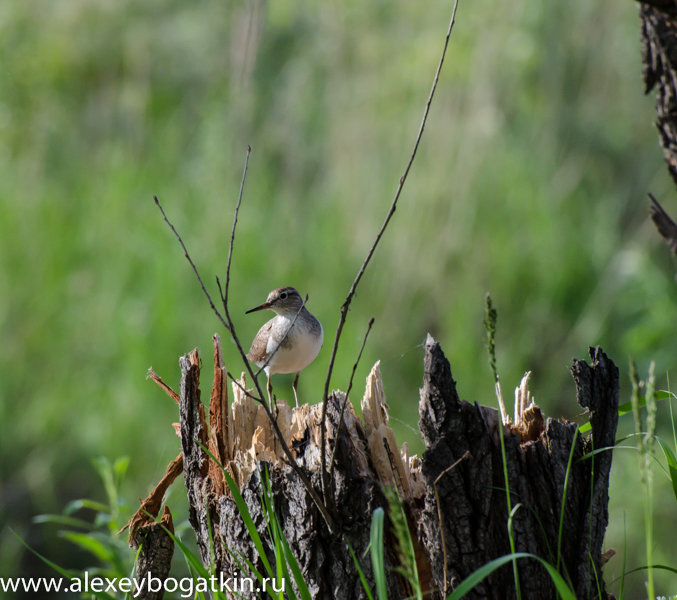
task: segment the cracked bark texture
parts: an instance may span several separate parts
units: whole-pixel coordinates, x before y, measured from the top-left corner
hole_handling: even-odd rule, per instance
[[[656,89],[656,125],[668,170],[673,180],[677,185],[677,2],[673,0],[653,0],[639,3],[639,7],[643,68],[643,76],[646,94]],[[677,226],[668,213],[650,193],[651,200],[650,215],[659,232],[669,245],[673,253],[677,253]]]
[[[673,0],[640,1],[639,7],[643,68],[643,77],[645,85],[645,94],[656,89],[656,108],[657,116],[656,125],[670,175],[677,185],[677,2]]]
[[[365,413],[364,423],[349,407],[337,443],[335,437],[343,394],[335,391],[328,402],[328,456],[338,442],[333,488],[335,496],[337,530],[331,533],[298,476],[281,460],[266,460],[277,515],[314,598],[354,599],[366,597],[347,544],[353,548],[373,589],[373,577],[369,556],[362,558],[367,548],[373,509],[388,506],[381,489],[388,468],[405,499],[405,509],[416,546],[424,592],[431,598],[443,598],[468,575],[491,560],[509,553],[505,484],[498,432],[498,411],[460,400],[449,364],[437,342],[428,335],[425,346],[424,381],[419,404],[420,428],[426,448],[421,460],[410,456],[404,446],[399,467],[392,463],[401,454],[389,438],[385,397]],[[591,363],[575,360],[572,369],[579,403],[591,413],[592,435],[584,440],[573,423],[545,418],[539,435],[526,442],[515,428],[505,427],[505,446],[512,506],[517,506],[512,521],[517,551],[530,552],[557,566],[571,583],[578,599],[597,597],[597,580],[604,596],[604,583],[601,570],[601,549],[608,520],[607,503],[611,452],[602,452],[580,461],[590,450],[613,446],[617,424],[618,370],[599,348],[590,349]],[[199,391],[199,359],[196,351],[181,358],[182,381],[179,407],[185,478],[190,506],[190,518],[205,565],[212,563],[227,577],[241,571],[232,556],[242,553],[262,571],[262,564],[235,504],[214,475],[201,445],[212,448]],[[314,487],[321,490],[318,438],[319,405],[294,409],[307,429],[288,441]],[[240,482],[241,492],[265,544],[269,543],[261,502],[263,462],[257,456],[255,469],[241,471],[232,460],[226,470],[247,475]],[[522,599],[556,598],[555,591],[544,568],[534,559],[518,560]],[[496,571],[465,597],[469,598],[515,598],[513,570],[509,564]],[[397,556],[391,534],[386,533],[387,584],[390,598],[405,598],[411,593],[395,571]],[[220,430],[232,435],[227,416],[211,419],[214,414],[228,415],[226,394],[211,393],[210,422],[220,421]],[[265,436],[257,430],[253,449],[260,453]],[[377,442],[385,447],[381,464],[372,449]],[[558,550],[559,522],[564,497],[563,532]],[[570,453],[573,457],[564,495]],[[272,547],[266,545],[266,555],[272,560]],[[410,488],[403,493],[403,476]],[[213,540],[213,557],[210,553],[210,535]],[[281,410],[279,420],[289,419]],[[377,390],[381,379],[370,386]],[[232,441],[220,445],[227,450]]]
[[[140,581],[145,581],[149,575],[164,582],[168,577],[174,550],[174,541],[167,531],[174,532],[172,517],[169,510],[166,506],[162,518],[157,522],[150,521],[138,527],[134,535],[134,545],[140,549],[136,564],[136,578]],[[164,588],[160,587],[156,592],[143,587],[139,589],[134,589],[133,596],[140,600],[162,600],[164,596]]]
[[[516,552],[530,552],[557,566],[559,521],[564,497],[564,513],[560,558],[561,572],[570,579],[578,598],[597,597],[597,576],[604,594],[604,583],[601,572],[601,550],[608,519],[608,485],[612,452],[602,452],[586,460],[579,460],[595,448],[613,446],[617,423],[618,393],[618,369],[599,348],[590,348],[591,365],[576,359],[571,370],[577,386],[577,400],[591,414],[592,436],[586,441],[576,431],[576,425],[548,418],[538,439],[525,442],[509,431],[505,431],[506,458],[512,507],[518,506],[512,520]],[[506,525],[508,518],[503,467],[497,429],[498,413],[459,399],[449,365],[438,343],[429,336],[426,342],[424,386],[421,392],[419,425],[427,448],[422,458],[427,490],[419,531],[430,556],[436,588],[448,591],[478,568],[492,560],[510,552]],[[555,590],[543,567],[534,559],[519,559],[518,564],[522,598],[557,598]],[[505,565],[475,588],[466,598],[515,598],[514,578],[511,565]],[[471,456],[440,477],[444,471],[467,451]],[[573,458],[565,497],[564,484],[573,444]],[[441,543],[440,524],[443,529],[445,549]],[[438,505],[434,491],[437,478]]]
[[[263,541],[268,558],[274,566],[273,553],[266,527],[266,517],[261,503],[263,471],[267,469],[276,512],[286,537],[302,569],[305,581],[313,598],[330,598],[350,600],[365,597],[348,544],[360,558],[368,547],[372,513],[379,506],[385,506],[385,501],[376,476],[365,476],[365,453],[366,441],[363,430],[343,426],[336,455],[334,490],[340,531],[334,536],[328,530],[324,520],[297,474],[281,461],[261,462],[248,476],[240,490]],[[180,403],[181,432],[186,486],[190,505],[189,520],[196,534],[204,565],[210,565],[210,534],[214,542],[213,560],[217,571],[229,578],[243,572],[233,555],[244,555],[265,575],[264,568],[235,503],[230,496],[217,491],[219,483],[209,476],[208,456],[201,447],[208,447],[204,408],[200,402],[199,381],[199,357],[195,351],[179,359],[182,372]],[[304,468],[316,489],[320,491],[319,449],[311,441],[299,439],[299,443],[289,445],[295,449],[298,463]],[[333,440],[344,394],[335,391],[330,397],[327,411],[329,438]],[[394,576],[387,581],[390,597],[399,597],[405,594]],[[369,559],[360,561],[366,576],[373,581]],[[224,394],[212,394],[212,402],[228,403]],[[212,407],[211,413],[227,414],[226,407]],[[316,414],[307,410],[309,427]],[[245,594],[244,597],[265,597],[262,593]]]

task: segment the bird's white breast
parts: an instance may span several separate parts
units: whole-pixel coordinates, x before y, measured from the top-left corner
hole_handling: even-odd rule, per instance
[[[323,330],[319,322],[319,333],[306,325],[298,318],[287,335],[284,345],[280,345],[269,363],[269,373],[295,373],[301,371],[315,359],[321,348],[323,341]],[[278,321],[273,328],[276,334],[269,337],[266,348],[267,355],[273,352],[283,338],[293,319],[279,314],[276,318]]]

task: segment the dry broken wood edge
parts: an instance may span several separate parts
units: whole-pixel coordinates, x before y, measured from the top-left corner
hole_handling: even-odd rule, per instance
[[[396,210],[399,199],[417,154],[437,87],[449,44],[450,38],[454,27],[459,0],[454,0],[450,18],[439,61],[433,79],[430,91],[424,107],[422,118],[414,141],[413,148],[403,172],[399,179],[395,193],[383,222],[349,290],[345,300],[340,309],[340,313],[325,380],[322,399],[321,438],[321,458],[322,470],[321,474],[322,494],[325,504],[333,514],[336,510],[336,499],[328,492],[330,473],[326,461],[326,423],[331,379],[338,347],[349,309],[358,286],[387,227]]]
[[[216,278],[220,296],[223,305],[225,318],[218,310],[204,284],[197,268],[189,253],[181,236],[168,218],[158,198],[154,195],[154,201],[161,213],[164,220],[182,247],[185,257],[189,263],[213,311],[226,328],[235,343],[243,362],[255,385],[258,396],[247,392],[247,396],[261,404],[271,423],[272,428],[285,455],[287,463],[294,469],[323,516],[329,529],[333,530],[333,517],[320,496],[307,479],[303,471],[298,468],[291,452],[281,434],[274,415],[263,399],[264,396],[256,374],[253,370],[235,330],[228,306],[228,285],[230,278],[230,269],[237,215],[239,210],[251,147],[248,147],[247,157],[239,196],[234,219],[230,243],[226,278],[227,290],[223,291],[219,278]],[[278,344],[279,348],[283,340]]]
[[[360,419],[348,402],[339,430],[343,392],[331,393],[327,411],[327,453],[337,452],[331,488],[337,500],[336,530],[330,531],[297,473],[288,465],[262,405],[247,396],[244,378],[233,389],[230,404],[218,335],[214,339],[215,370],[207,420],[199,389],[200,363],[197,350],[181,357],[180,430],[185,481],[190,506],[189,519],[196,535],[203,562],[228,576],[240,568],[233,557],[243,554],[261,570],[262,564],[223,479],[221,468],[203,452],[206,446],[237,483],[261,536],[267,544],[266,517],[260,502],[264,463],[268,471],[277,516],[314,598],[351,599],[365,597],[348,545],[362,558],[368,545],[372,512],[378,507],[388,508],[383,486],[395,487],[402,500],[414,543],[422,588],[434,598],[452,589],[479,567],[509,552],[506,503],[498,428],[501,424],[498,410],[460,400],[449,364],[437,342],[429,335],[425,343],[424,376],[419,402],[420,428],[426,447],[422,457],[410,456],[406,444],[398,449],[389,419],[378,362],[369,374]],[[570,452],[574,443],[561,537],[561,571],[569,580],[577,598],[597,597],[598,584],[605,598],[602,546],[608,519],[608,488],[612,451],[603,451],[581,460],[594,450],[613,447],[618,417],[618,370],[600,348],[590,348],[591,364],[575,359],[571,371],[577,387],[577,401],[588,410],[593,432],[587,439],[578,434],[575,423],[544,417],[529,395],[526,376],[516,391],[516,420],[504,426],[507,466],[514,505],[521,504],[513,518],[516,551],[533,553],[556,565],[562,499]],[[311,484],[321,489],[321,404],[292,409],[278,402],[277,425]],[[518,561],[522,598],[556,597],[556,593],[542,566],[534,560]],[[466,598],[505,598],[514,595],[513,572],[509,567],[499,569],[477,586]],[[396,571],[398,558],[391,532],[386,535],[387,588],[391,597],[401,597],[411,592]],[[369,581],[374,579],[368,558],[361,565]],[[271,561],[273,548],[265,547]]]

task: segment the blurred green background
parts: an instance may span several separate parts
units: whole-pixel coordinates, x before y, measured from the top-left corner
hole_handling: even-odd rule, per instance
[[[347,3],[132,0],[5,0],[0,6],[0,576],[46,572],[10,533],[9,526],[41,552],[67,567],[78,567],[78,553],[51,528],[30,523],[34,514],[59,511],[71,499],[105,494],[90,461],[97,456],[131,458],[123,490],[130,503],[146,495],[180,447],[170,424],[178,419],[176,406],[144,376],[149,365],[178,389],[178,356],[198,345],[205,360],[204,382],[210,381],[211,334],[222,331],[152,200],[156,193],[180,232],[215,297],[214,275],[224,275],[228,240],[247,144],[253,146],[232,267],[231,307],[243,344],[253,337],[265,316],[242,314],[279,285],[293,285],[310,296],[309,307],[325,326],[325,348],[300,379],[301,400],[318,403],[342,301],[385,215],[412,146],[441,48],[452,3],[373,0]],[[599,343],[621,368],[622,402],[629,399],[627,356],[634,355],[643,374],[654,359],[661,388],[677,364],[675,264],[648,219],[646,192],[651,190],[674,213],[674,191],[658,148],[653,98],[643,96],[636,3],[523,0],[489,4],[462,0],[445,67],[417,158],[394,217],[352,304],[331,386],[345,388],[369,318],[377,318],[356,378],[355,402],[369,368],[379,358],[397,437],[418,452],[417,404],[426,331],[440,339],[464,399],[495,405],[482,325],[484,294],[489,290],[499,311],[498,366],[507,398],[525,370],[533,370],[531,390],[547,414],[582,420],[568,368],[573,357],[587,358],[587,346]],[[607,544],[619,552],[606,568],[607,582],[621,574],[623,546],[627,545],[627,569],[645,564],[637,452],[615,453]],[[675,503],[667,478],[656,474],[656,562],[674,563]],[[169,500],[178,520],[186,519],[182,482],[176,482]],[[629,598],[644,594],[643,574],[627,576]],[[675,594],[677,578],[658,573],[659,593]],[[228,368],[242,370],[233,344],[224,343]],[[275,377],[277,394],[291,399],[291,378]],[[659,423],[667,433],[667,405],[660,406]],[[633,424],[625,416],[618,434],[630,432]]]

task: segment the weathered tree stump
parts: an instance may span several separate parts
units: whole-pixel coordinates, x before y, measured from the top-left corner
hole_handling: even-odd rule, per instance
[[[369,557],[362,558],[368,546],[372,512],[378,507],[388,508],[383,486],[396,487],[403,503],[415,547],[421,585],[431,598],[444,597],[476,569],[509,552],[508,514],[499,427],[503,428],[512,509],[512,527],[516,551],[534,554],[557,566],[579,598],[605,597],[601,551],[608,515],[608,486],[612,452],[586,454],[614,445],[618,410],[618,370],[599,348],[590,348],[591,364],[575,360],[572,369],[579,404],[589,411],[593,433],[586,440],[573,423],[544,417],[529,397],[526,376],[516,394],[516,421],[503,426],[498,410],[459,400],[449,364],[438,343],[429,336],[425,345],[424,381],[419,403],[419,426],[427,449],[421,458],[409,456],[406,445],[398,449],[390,426],[378,364],[369,375],[360,419],[348,402],[340,429],[339,416],[345,395],[337,390],[328,398],[327,461],[338,443],[332,482],[334,528],[331,532],[300,478],[285,461],[262,407],[244,393],[244,377],[233,388],[233,399],[229,405],[220,341],[215,335],[215,372],[208,423],[199,390],[200,361],[196,350],[180,358],[182,377],[179,403],[181,443],[191,522],[205,566],[213,564],[226,578],[241,573],[242,555],[262,570],[262,564],[219,468],[203,449],[208,448],[237,484],[261,537],[268,542],[265,512],[261,505],[263,467],[267,467],[276,513],[314,598],[352,599],[366,597],[349,546],[353,549],[369,582],[374,583]],[[320,405],[291,408],[278,403],[277,423],[315,489],[321,492]],[[541,563],[528,557],[517,561],[522,599],[556,598],[555,588]],[[466,597],[502,599],[516,597],[512,564],[506,564],[487,578]],[[398,557],[391,535],[385,535],[388,597],[401,599],[412,592],[397,571]],[[272,546],[264,548],[272,561]]]
[[[536,438],[532,427],[511,427],[505,436],[506,459],[513,507],[520,504],[512,520],[516,551],[533,553],[556,566],[558,551],[558,536],[563,497],[565,503],[560,553],[561,572],[568,575],[578,598],[597,598],[597,580],[604,594],[604,584],[601,573],[601,550],[608,517],[608,486],[612,452],[602,452],[585,461],[579,460],[593,449],[613,446],[618,416],[618,370],[599,348],[590,349],[592,365],[576,360],[571,370],[576,383],[578,403],[591,412],[592,436],[587,440],[576,434],[576,425],[550,418],[542,421]],[[491,560],[510,552],[506,526],[508,519],[503,466],[497,431],[498,411],[459,400],[448,362],[437,343],[429,337],[426,343],[424,385],[419,406],[421,417],[419,424],[427,448],[422,458],[426,487],[425,506],[420,518],[420,534],[433,566],[433,578],[437,589],[450,590],[471,573]],[[518,561],[522,598],[556,598],[555,588],[541,565],[533,560]],[[514,577],[510,566],[505,566],[482,583],[468,597],[501,599],[515,597]],[[445,470],[468,450],[471,457],[440,478]],[[573,443],[574,449],[565,498],[565,480]],[[446,548],[442,548],[442,532]]]

